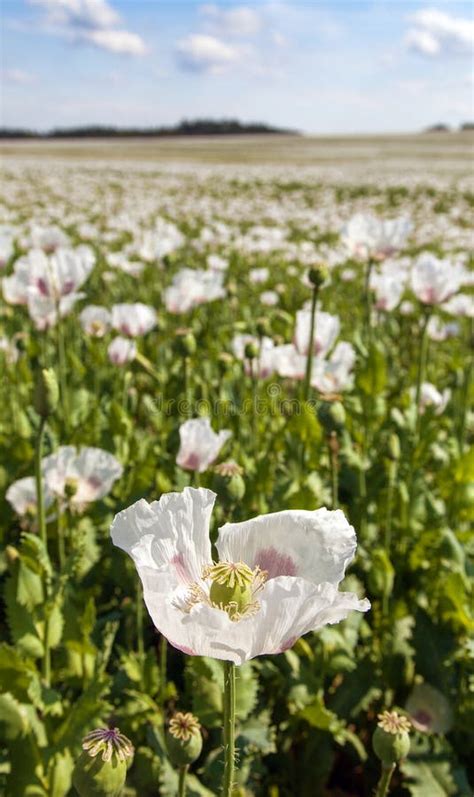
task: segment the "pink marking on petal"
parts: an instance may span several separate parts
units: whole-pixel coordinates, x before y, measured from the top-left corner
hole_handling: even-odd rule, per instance
[[[298,638],[297,636],[294,636],[283,642],[280,648],[277,652],[278,653],[282,653],[288,650],[293,647]]]
[[[279,552],[273,546],[259,550],[255,559],[255,564],[268,573],[269,579],[281,576],[297,576],[297,568],[295,563],[291,557]]]
[[[180,464],[183,469],[191,470],[195,470],[199,469],[200,465],[200,458],[198,454],[194,452],[190,452]]]
[[[42,295],[46,297],[49,296],[49,292],[47,283],[46,282],[43,278],[39,278],[37,281],[37,287],[39,291]]]
[[[62,290],[62,295],[67,295],[74,291],[75,285],[73,280],[69,280],[64,283]]]
[[[174,565],[177,574],[180,579],[187,584],[188,584],[192,581],[192,577],[182,553],[177,554],[171,559],[170,564]]]
[[[193,655],[191,656],[199,655],[189,647],[179,645],[171,640],[168,639],[169,643],[175,648],[181,652],[187,655]]]

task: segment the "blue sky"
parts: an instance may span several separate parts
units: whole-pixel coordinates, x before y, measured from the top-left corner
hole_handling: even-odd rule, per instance
[[[429,3],[394,0],[311,2],[192,2],[148,0],[2,0],[1,125],[40,129],[93,123],[132,126],[172,124],[185,117],[236,117],[245,121],[256,120],[317,133],[337,133],[414,131],[439,121],[455,124],[474,118],[472,77],[474,30],[471,2],[439,2]]]

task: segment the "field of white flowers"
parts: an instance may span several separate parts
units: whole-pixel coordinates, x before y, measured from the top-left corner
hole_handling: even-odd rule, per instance
[[[205,143],[163,144],[154,157],[130,155],[137,143],[8,145],[0,204],[1,512],[0,791],[9,797],[119,796],[362,797],[468,797],[473,794],[474,658],[472,601],[474,490],[472,379],[474,297],[472,259],[474,193],[465,152],[433,140],[425,158],[402,140],[374,153],[374,142],[314,149],[306,142],[240,144],[235,159]]]

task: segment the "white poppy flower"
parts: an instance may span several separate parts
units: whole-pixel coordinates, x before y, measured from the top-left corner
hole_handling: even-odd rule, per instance
[[[456,336],[459,335],[460,330],[458,322],[443,323],[437,316],[433,316],[428,320],[427,333],[431,340],[439,341],[443,341]]]
[[[5,496],[7,500],[19,515],[32,514],[36,514],[37,498],[36,485],[34,477],[26,477],[18,480],[11,484],[7,491]],[[48,508],[52,503],[54,499],[52,494],[45,484],[43,490],[45,508]]]
[[[280,298],[277,292],[269,290],[270,291],[265,291],[260,294],[260,299],[261,303],[267,306],[275,306],[280,302]]]
[[[224,273],[213,270],[208,271],[183,268],[174,277],[171,285],[165,290],[164,295],[165,304],[168,311],[175,314],[183,313],[201,304],[225,297],[225,290],[223,286]]]
[[[38,329],[45,329],[54,325],[59,318],[68,314],[77,300],[85,295],[77,291],[88,277],[94,265],[95,257],[91,249],[85,246],[80,246],[76,249],[57,249],[50,257],[39,249],[33,249],[25,256],[16,261],[13,274],[3,280],[2,287],[5,300],[12,304],[27,304],[30,315]]]
[[[275,370],[281,376],[285,378],[301,380],[305,378],[307,360],[305,355],[300,353],[294,344],[286,344],[274,347],[272,357]]]
[[[444,695],[434,687],[427,683],[416,684],[407,701],[405,707],[416,730],[427,733],[445,734],[450,730],[453,724],[453,712],[450,704]]]
[[[256,372],[259,378],[264,379],[268,378],[274,371],[274,360],[273,356],[275,349],[273,340],[264,335],[261,340],[258,337],[246,334],[238,334],[234,336],[231,344],[234,355],[245,363],[245,372],[251,376],[251,370],[248,360],[245,355],[245,351],[247,344],[252,343],[256,345],[259,355],[255,358],[253,367],[256,368]]]
[[[210,254],[207,258],[207,264],[209,269],[217,271],[226,271],[229,266],[229,261],[226,259],[216,254]]]
[[[443,303],[457,292],[462,284],[463,272],[462,268],[453,264],[448,260],[441,260],[429,252],[425,252],[420,255],[413,267],[411,277],[411,286],[414,293],[421,302],[431,305]]]
[[[338,587],[356,551],[356,534],[340,510],[286,511],[260,516],[241,523],[227,524],[220,530],[217,545],[220,561],[216,566],[212,564],[209,525],[215,494],[211,490],[186,488],[180,493],[169,493],[150,505],[143,499],[116,515],[111,530],[112,541],[132,557],[143,585],[144,599],[154,624],[173,646],[189,655],[207,656],[240,664],[259,655],[280,653],[291,647],[300,636],[345,619],[351,610],[366,611],[371,607],[367,599],[359,600],[355,593],[339,592]]]
[[[337,345],[328,360],[317,358],[314,360],[314,364],[311,382],[312,386],[324,394],[337,393],[352,388],[354,379],[352,371],[356,358],[355,350],[351,344],[342,340]]]
[[[14,253],[15,249],[14,240],[15,242],[16,233],[15,229],[6,225],[0,225],[0,268],[5,267],[11,257]]]
[[[199,472],[204,472],[215,460],[224,444],[233,433],[228,430],[222,430],[216,433],[212,429],[209,418],[200,418],[186,420],[179,428],[180,440],[180,446],[176,461],[181,468]]]
[[[11,340],[4,336],[0,336],[0,352],[2,352],[6,362],[10,365],[14,364],[18,361],[19,357],[19,351],[16,345],[14,340]]]
[[[399,303],[405,288],[404,281],[395,275],[384,272],[378,273],[372,271],[369,288],[375,293],[375,306],[377,310],[388,312],[392,311]]]
[[[474,318],[474,296],[463,294],[459,294],[454,296],[442,305],[442,310],[452,315],[471,318]]]
[[[406,239],[412,228],[410,220],[406,217],[401,217],[391,220],[382,220],[370,214],[357,213],[349,221],[342,230],[341,237],[346,250],[351,257],[364,260],[370,257],[378,259],[383,259],[393,254],[403,247]]]
[[[314,354],[324,356],[333,346],[340,331],[340,322],[339,317],[323,311],[316,311],[316,317],[314,343]],[[294,342],[300,354],[307,355],[309,342],[311,322],[311,311],[304,309],[297,312],[296,317],[295,339]]]
[[[88,335],[99,338],[103,337],[110,328],[111,322],[111,317],[110,313],[105,307],[94,305],[89,305],[82,310],[79,317],[80,324],[84,332]]]
[[[122,334],[130,337],[134,337],[144,335],[155,327],[157,322],[156,311],[151,307],[142,303],[126,304],[117,304],[112,307],[112,324],[113,328]]]
[[[134,341],[120,336],[117,336],[109,345],[107,351],[109,359],[114,365],[123,365],[135,359],[137,352],[137,347]]]
[[[61,446],[56,452],[42,460],[42,470],[45,484],[50,493],[61,499],[67,498],[72,507],[80,508],[102,498],[110,492],[114,482],[122,475],[123,467],[113,455],[102,449],[91,447],[84,447],[77,449],[73,446]]]
[[[266,267],[262,267],[258,268],[254,268],[249,271],[249,277],[250,281],[254,284],[259,284],[264,282],[268,280],[269,274],[269,269]]]
[[[444,411],[451,396],[451,390],[447,387],[442,393],[431,383],[427,382],[423,382],[421,386],[420,397],[420,410],[423,414],[427,408],[431,407],[434,411],[436,415],[441,415]],[[415,398],[415,390],[413,387],[410,392],[412,398]]]

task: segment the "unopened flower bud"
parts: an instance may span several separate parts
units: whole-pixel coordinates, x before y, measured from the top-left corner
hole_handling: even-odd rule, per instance
[[[399,461],[401,453],[399,437],[396,434],[392,433],[389,438],[388,443],[388,455],[390,459],[394,461]]]
[[[34,406],[36,411],[42,418],[46,418],[53,413],[57,406],[59,399],[59,389],[55,374],[52,369],[40,369],[36,375],[34,397]]]
[[[271,330],[269,321],[266,317],[262,317],[257,320],[256,325],[256,330],[259,337],[269,336],[271,334]]]
[[[127,760],[133,756],[133,747],[129,739],[120,733],[119,729],[99,728],[86,735],[83,740],[83,751],[77,761],[73,773],[73,784],[80,797],[120,797],[124,788],[127,771]]]
[[[255,359],[259,353],[259,347],[255,342],[251,341],[245,345],[245,358],[251,360]]]
[[[227,352],[221,352],[217,358],[217,364],[221,375],[225,374],[232,368],[234,361],[232,355]]]
[[[331,403],[326,402],[322,403],[318,410],[318,418],[320,422],[325,429],[327,433],[340,431],[344,426],[346,418],[346,415],[344,407],[340,401],[330,402]]]
[[[327,267],[322,264],[320,265],[316,265],[310,268],[308,274],[308,278],[311,284],[316,288],[321,288],[328,279],[329,273]]]
[[[166,735],[166,742],[169,758],[175,767],[180,767],[187,766],[195,762],[201,753],[202,747],[202,739],[199,721],[192,713],[188,712],[184,713],[178,711],[170,720],[168,729]]]
[[[175,351],[182,356],[192,356],[196,351],[196,340],[191,330],[187,329],[177,330],[176,337],[174,343]]]
[[[374,751],[384,766],[390,766],[397,763],[408,755],[410,744],[409,732],[411,727],[411,724],[407,717],[400,715],[396,712],[385,711],[378,716],[379,721],[373,736],[372,742]]]

